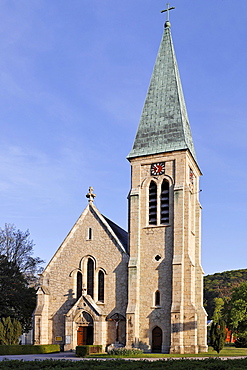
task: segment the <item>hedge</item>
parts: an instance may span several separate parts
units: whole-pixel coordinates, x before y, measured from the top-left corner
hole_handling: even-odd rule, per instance
[[[98,353],[102,353],[102,345],[84,345],[80,346],[77,346],[76,349],[76,356],[79,357],[84,357],[88,355]]]
[[[233,360],[224,360],[224,361],[217,359],[195,360],[184,359],[184,360],[176,359],[178,360],[171,360],[163,361],[165,360],[153,361],[151,362],[146,360],[138,361],[113,360],[105,361],[94,360],[82,361],[56,360],[32,361],[22,361],[14,360],[0,361],[0,370],[11,370],[9,369],[17,370],[49,370],[53,369],[60,370],[83,370],[107,370],[111,369],[118,370],[173,370],[240,370],[247,369],[247,359]]]
[[[60,346],[56,344],[52,344],[48,345],[0,345],[0,355],[12,355],[31,354],[40,354],[49,353],[60,352]]]

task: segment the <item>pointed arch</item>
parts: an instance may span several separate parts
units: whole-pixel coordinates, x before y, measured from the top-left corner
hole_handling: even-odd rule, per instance
[[[89,258],[88,257],[87,266],[87,294],[91,296],[93,300],[94,296],[94,263],[93,259]]]
[[[105,278],[104,273],[101,269],[98,274],[98,301],[103,303],[104,301],[104,280]]]
[[[161,353],[162,347],[162,331],[160,327],[156,326],[155,326],[152,331],[152,352],[155,353]]]
[[[157,225],[157,184],[153,181],[151,181],[149,187],[149,224],[152,225]]]
[[[163,224],[168,224],[169,222],[169,182],[165,179],[164,179],[161,186],[160,203],[160,223]]]
[[[82,295],[82,273],[78,271],[77,273],[76,288],[76,299],[78,300]]]

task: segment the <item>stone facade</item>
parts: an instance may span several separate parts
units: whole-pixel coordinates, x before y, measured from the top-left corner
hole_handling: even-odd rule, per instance
[[[101,215],[93,203],[94,195],[91,188],[87,196],[89,200],[88,205],[42,274],[37,295],[37,307],[35,313],[35,344],[59,343],[67,350],[72,349],[81,344],[101,344],[103,349],[112,344],[140,348],[147,352],[182,353],[195,353],[207,351],[206,320],[206,313],[203,307],[203,271],[201,265],[201,206],[199,200],[199,179],[201,172],[198,166],[170,32],[170,23],[166,21],[166,25],[133,148],[128,157],[131,165],[131,188],[129,196],[129,235],[114,223]]]
[[[127,266],[129,257],[126,251],[126,236],[124,231],[102,216],[94,205],[90,202],[42,274],[40,281],[41,285],[37,293],[37,307],[35,313],[35,344],[44,344],[53,343],[63,345],[65,350],[74,349],[78,341],[78,328],[92,326],[93,344],[100,344],[104,347],[116,341],[116,325],[118,325],[118,340],[125,345],[125,321],[114,320],[114,315],[125,318],[127,302]],[[93,292],[88,295],[88,276],[87,271],[89,258],[93,263]],[[104,289],[103,298],[98,299],[99,291],[99,271],[104,277]],[[88,339],[85,333],[84,342],[88,344]],[[78,273],[81,277],[78,282]],[[80,294],[77,290],[82,289]]]
[[[153,344],[153,330],[157,327],[161,329],[162,335],[161,351],[167,353],[195,353],[207,350],[206,337],[206,316],[202,300],[202,291],[203,273],[200,261],[200,219],[201,207],[198,199],[200,171],[193,158],[188,151],[181,151],[158,155],[135,158],[131,160],[132,170],[132,188],[130,194],[130,252],[129,275],[129,295],[127,313],[127,345],[130,346],[134,343],[146,351],[154,351]],[[169,222],[162,224],[158,220],[156,225],[149,225],[149,190],[150,182],[154,181],[157,185],[157,198],[160,199],[160,188],[165,179],[169,184]],[[165,163],[165,174],[154,177],[150,173],[150,168],[153,163]],[[156,304],[155,295],[158,290],[160,302]]]

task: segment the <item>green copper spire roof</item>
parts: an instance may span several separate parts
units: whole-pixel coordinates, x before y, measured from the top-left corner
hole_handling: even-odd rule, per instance
[[[196,157],[190,127],[185,103],[181,83],[173,45],[172,40],[169,21],[166,21],[164,33],[154,68],[150,84],[139,125],[133,147],[127,158],[131,158],[159,153],[188,149],[196,161]]]

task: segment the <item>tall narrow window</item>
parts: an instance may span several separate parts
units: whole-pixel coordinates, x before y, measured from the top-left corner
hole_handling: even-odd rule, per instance
[[[168,224],[169,222],[169,185],[168,181],[164,180],[161,187],[161,210],[160,223],[163,224]]]
[[[98,301],[103,302],[104,302],[104,275],[103,271],[99,271],[98,278]]]
[[[77,291],[76,298],[79,299],[82,295],[82,274],[79,272],[77,272]]]
[[[87,294],[90,295],[93,299],[94,283],[94,264],[93,260],[89,258],[88,260],[87,267]]]
[[[152,225],[156,225],[157,223],[157,186],[155,182],[153,181],[151,181],[149,188],[149,224]]]
[[[155,306],[160,306],[160,293],[158,289],[155,293]]]
[[[92,240],[92,228],[88,228],[88,240]]]

